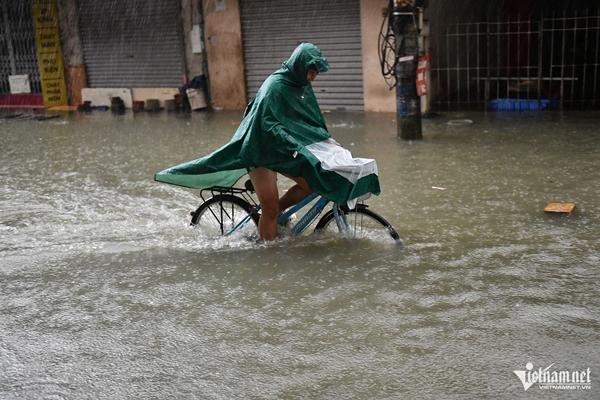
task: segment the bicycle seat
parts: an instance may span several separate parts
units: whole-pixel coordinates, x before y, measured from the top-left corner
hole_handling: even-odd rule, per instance
[[[250,179],[249,179],[245,181],[244,185],[245,189],[253,193],[255,192],[254,186],[253,185]]]

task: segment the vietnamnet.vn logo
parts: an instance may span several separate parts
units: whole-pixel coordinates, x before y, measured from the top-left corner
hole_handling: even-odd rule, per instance
[[[541,368],[534,370],[533,363],[529,362],[525,366],[526,370],[517,370],[513,371],[520,380],[525,390],[527,390],[532,386],[537,383],[540,389],[575,390],[590,390],[591,386],[590,367],[583,370],[552,370],[553,363],[545,368]]]

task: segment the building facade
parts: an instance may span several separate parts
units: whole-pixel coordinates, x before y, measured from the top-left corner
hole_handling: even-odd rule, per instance
[[[195,77],[205,75],[208,79],[211,104],[215,109],[242,109],[268,75],[278,68],[300,41],[310,41],[318,45],[331,63],[331,71],[321,76],[315,84],[315,91],[323,109],[366,111],[395,111],[395,100],[381,76],[377,59],[377,38],[387,0],[336,0],[329,2],[310,0],[304,2],[256,0],[162,0],[103,1],[85,0],[36,0],[20,2],[0,0],[2,13],[1,24],[0,99],[7,96],[38,105],[43,104],[43,78],[39,74],[41,57],[36,51],[36,29],[33,23],[32,2],[56,8],[68,102],[74,106],[87,99],[98,105],[118,93],[129,107],[133,101],[151,98],[168,99],[178,92],[178,88]],[[30,93],[10,93],[9,76],[29,75]]]
[[[48,106],[62,103],[76,105],[88,99],[95,105],[109,105],[111,96],[121,96],[128,107],[136,100],[172,99],[182,86],[197,77],[206,76],[210,104],[216,109],[243,109],[265,78],[278,68],[300,42],[309,41],[319,45],[332,67],[314,83],[315,93],[323,110],[375,111],[392,112],[396,110],[395,93],[387,85],[381,74],[378,40],[389,0],[333,0],[329,1],[255,0],[0,0],[0,106]],[[487,2],[469,0],[453,3],[431,0],[426,8],[432,29],[431,41],[421,47],[430,55],[431,69],[428,91],[434,110],[459,109],[489,109],[493,106],[533,109],[549,104],[557,108],[600,108],[600,11],[592,0],[543,1],[539,0]],[[420,35],[429,37],[428,29],[423,29]]]
[[[387,87],[381,75],[377,51],[377,41],[383,17],[382,12],[389,2],[385,0],[337,0],[325,2],[314,0],[299,2],[288,0],[277,1],[261,0],[204,0],[203,5],[208,68],[213,105],[218,108],[234,109],[243,107],[269,74],[279,68],[299,43],[307,41],[318,45],[328,59],[331,67],[330,71],[318,77],[313,86],[322,109],[362,111],[395,111],[395,96]]]

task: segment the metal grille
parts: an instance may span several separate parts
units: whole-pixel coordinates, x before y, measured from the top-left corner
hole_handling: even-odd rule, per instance
[[[249,97],[253,97],[267,76],[279,68],[300,42],[312,42],[320,48],[330,64],[330,71],[319,76],[313,85],[316,96],[323,109],[363,110],[363,92],[359,0],[334,0],[325,2],[316,0],[297,1],[293,0],[241,0],[241,17],[247,91]]]
[[[0,0],[0,93],[10,93],[9,81],[8,80],[9,75],[18,75],[25,74],[29,75],[32,93],[41,93],[40,77],[38,67],[35,39],[35,34],[31,12],[31,1],[22,1]]]
[[[179,2],[172,0],[79,0],[80,33],[89,86],[94,88],[105,87],[176,87],[181,85],[184,72],[179,13]]]
[[[434,37],[432,84],[434,98],[433,107],[439,110],[462,109],[487,109],[493,99],[526,100],[548,100],[551,107],[563,109],[600,108],[599,86],[600,82],[600,10],[568,14],[564,13],[538,18],[520,18],[483,22],[450,24],[442,34]]]

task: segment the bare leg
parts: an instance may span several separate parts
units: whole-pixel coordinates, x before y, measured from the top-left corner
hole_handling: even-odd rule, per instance
[[[285,194],[279,201],[279,210],[283,211],[299,202],[312,193],[312,191],[303,177],[287,177],[293,180],[298,183],[288,190]]]
[[[249,172],[250,178],[257,194],[262,210],[258,226],[260,238],[267,241],[274,240],[277,234],[277,217],[279,213],[279,200],[277,184],[277,176],[275,171],[262,167],[258,167]]]

